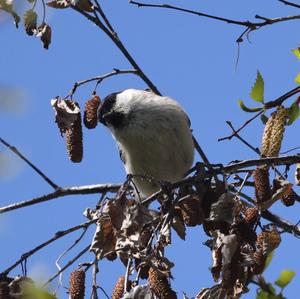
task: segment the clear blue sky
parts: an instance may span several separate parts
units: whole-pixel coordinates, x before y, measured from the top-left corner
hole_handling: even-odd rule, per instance
[[[295,86],[294,78],[300,69],[300,64],[290,51],[299,44],[299,21],[284,23],[264,28],[250,35],[251,43],[245,41],[240,47],[239,67],[235,70],[238,49],[235,41],[243,28],[193,16],[164,10],[139,9],[124,0],[104,1],[103,6],[109,18],[126,46],[146,73],[155,83],[161,92],[178,100],[189,114],[195,135],[212,162],[228,164],[231,160],[256,158],[255,154],[235,140],[219,143],[217,139],[229,133],[225,120],[232,120],[236,127],[250,116],[238,109],[237,100],[244,99],[250,106],[249,91],[259,68],[264,78],[266,100],[274,99]],[[0,107],[0,136],[18,148],[60,186],[69,186],[124,181],[125,175],[116,147],[107,129],[101,126],[91,131],[84,130],[84,158],[81,164],[72,164],[67,158],[64,141],[59,135],[50,103],[50,99],[58,95],[65,96],[75,81],[112,71],[112,68],[127,69],[129,64],[106,36],[90,23],[71,10],[48,10],[46,20],[53,27],[53,40],[48,51],[44,50],[39,40],[25,35],[23,28],[15,29],[9,17],[0,12],[0,85],[2,89],[18,89],[13,98],[13,109]],[[70,196],[11,212],[0,216],[0,234],[1,254],[0,271],[12,264],[21,254],[49,238],[56,232],[85,221],[83,214],[85,208],[95,206],[99,196]],[[172,273],[174,277],[173,286],[180,296],[182,291],[193,297],[202,287],[212,286],[213,282],[208,268],[211,264],[210,251],[202,244],[207,238],[200,227],[188,229],[186,242],[180,240],[173,234],[173,244],[167,251],[167,256],[177,264]],[[252,19],[255,14],[271,17],[296,14],[300,11],[285,6],[274,0],[258,1],[171,1],[167,2],[209,13],[242,20]],[[10,158],[6,176],[0,175],[0,206],[42,195],[52,191],[48,185],[26,165],[11,154],[7,153]],[[74,233],[43,250],[28,260],[29,275],[42,279],[56,272],[55,261],[58,255],[78,237],[78,233]],[[283,268],[299,271],[299,263],[295,263],[300,244],[295,237],[284,235],[282,244],[275,254],[274,260],[266,273],[267,280],[274,281]],[[135,77],[128,75],[109,79],[97,90],[102,98],[109,93],[128,88],[145,88],[144,82]],[[100,262],[99,284],[110,293],[115,281],[126,270],[117,262],[105,262]],[[277,202],[271,210],[294,223],[299,220],[299,204],[289,209]],[[244,135],[255,146],[259,147],[263,126],[258,120],[244,131]],[[288,128],[282,151],[299,146],[299,121],[292,128]],[[78,247],[64,258],[64,263],[90,242],[94,230],[93,226]],[[79,89],[75,97],[82,105],[90,96],[93,84]],[[285,293],[288,298],[296,298],[299,290],[299,272]],[[255,286],[244,298],[255,298]],[[92,255],[86,255],[80,261],[92,261]],[[63,275],[64,285],[68,284],[68,271]],[[21,274],[21,269],[17,268],[12,274]],[[68,298],[63,290],[60,298]],[[0,146],[1,156],[6,150]]]

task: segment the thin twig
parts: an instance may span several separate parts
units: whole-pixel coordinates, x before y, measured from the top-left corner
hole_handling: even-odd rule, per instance
[[[97,273],[99,272],[98,261],[97,257],[96,257],[93,264],[93,281],[92,286],[91,299],[98,299],[98,295],[97,290],[98,286],[97,285]]]
[[[242,130],[247,126],[254,120],[262,114],[263,114],[263,111],[261,111],[259,112],[251,118],[249,119],[245,122],[244,123],[240,128],[234,131],[231,135],[224,137],[218,139],[219,142],[225,140],[230,140],[234,137],[235,137],[237,133],[238,133]]]
[[[72,88],[69,93],[65,98],[66,98],[73,95],[76,91],[79,86],[80,88],[80,86],[91,82],[96,81],[100,82],[110,77],[123,74],[133,74],[138,75],[140,74],[136,71],[138,70],[124,70],[114,69],[114,70],[110,72],[103,75],[98,76],[86,79],[81,81],[75,82]]]
[[[84,254],[90,249],[90,245],[88,245],[73,258],[63,267],[55,274],[50,278],[43,284],[43,287],[45,287],[50,283],[58,276],[70,266]]]
[[[80,229],[85,229],[98,220],[91,220],[84,223],[77,225],[65,230],[56,232],[53,237],[44,242],[36,247],[23,254],[22,255],[20,259],[16,261],[13,265],[6,269],[0,274],[2,275],[6,275],[12,270],[20,264],[25,261],[31,256],[40,250],[57,240],[65,236],[66,235],[71,233]]]
[[[300,5],[289,1],[281,0],[277,0],[280,2],[286,5],[298,8],[300,8]]]
[[[117,35],[112,33],[106,26],[95,17],[82,10],[75,5],[70,5],[71,8],[78,12],[98,27],[109,37],[122,53],[135,70],[139,73],[138,74],[141,78],[153,92],[159,95],[161,95],[161,94],[154,84],[143,71],[132,56],[128,51],[121,41]]]
[[[241,42],[243,36],[248,34],[252,31],[258,30],[268,25],[271,25],[277,23],[300,19],[300,15],[287,16],[283,17],[275,18],[268,18],[257,15],[255,17],[264,21],[260,22],[251,22],[247,20],[245,21],[235,20],[214,15],[208,14],[198,11],[191,10],[176,6],[165,4],[149,4],[130,0],[129,3],[133,4],[139,7],[153,8],[166,9],[178,11],[198,16],[216,20],[230,24],[247,27],[245,31],[241,35],[237,41]]]
[[[97,185],[92,185],[69,187],[59,189],[51,193],[38,197],[27,200],[21,201],[23,202],[14,203],[4,207],[0,207],[0,214],[4,213],[29,206],[43,202],[62,197],[72,195],[94,194],[106,192],[117,192],[121,186],[121,184],[95,184]]]
[[[128,283],[131,270],[132,258],[133,257],[129,256],[128,259],[126,270],[125,277],[124,289],[124,293],[128,292],[129,290],[129,285]]]
[[[60,262],[61,258],[75,247],[82,239],[86,233],[88,228],[89,227],[84,227],[82,232],[78,238],[65,250],[60,254],[55,262],[55,264],[59,271],[60,270],[61,270]],[[57,290],[58,290],[59,287],[62,286],[62,272],[59,276],[59,282]]]
[[[56,190],[60,188],[57,184],[56,184],[47,176],[38,168],[31,162],[15,147],[11,145],[2,138],[0,136],[0,142],[4,145],[26,163],[36,172],[54,189]]]

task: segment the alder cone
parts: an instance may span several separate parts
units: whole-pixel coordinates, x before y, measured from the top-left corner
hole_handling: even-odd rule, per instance
[[[298,197],[298,196],[292,188],[289,193],[283,196],[281,200],[284,205],[288,207],[291,206],[293,206]]]
[[[81,114],[79,113],[77,118],[75,122],[68,128],[65,130],[66,138],[67,152],[69,157],[72,162],[77,163],[81,162],[83,155],[83,138],[82,131],[81,118]]]
[[[87,101],[86,100],[84,114],[84,119],[83,117],[85,127],[89,129],[92,129],[96,127],[98,122],[98,108],[101,102],[99,97],[95,95],[93,98]]]
[[[77,269],[70,273],[70,285],[69,289],[70,299],[84,299],[85,293],[85,271],[81,269]]]
[[[168,281],[167,277],[154,268],[152,266],[149,270],[148,277],[149,285],[151,290],[158,298],[159,299],[177,299],[177,297],[176,293],[172,290]]]
[[[259,218],[259,212],[257,208],[247,208],[244,213],[246,222],[251,226],[254,226],[257,222]]]
[[[8,286],[9,284],[13,279],[6,277],[2,277],[4,278],[0,278],[0,299],[12,299],[12,298],[9,293],[9,288]]]
[[[253,257],[254,263],[253,268],[252,270],[253,274],[261,274],[263,271],[264,270],[267,257],[267,255],[263,253],[263,249],[261,248],[254,253]]]
[[[255,190],[256,199],[257,203],[262,203],[268,201],[271,197],[271,190],[269,178],[269,172],[267,168],[262,168],[258,167],[254,170],[253,175]]]
[[[201,202],[198,196],[196,195],[191,195],[191,196],[183,201],[180,205],[181,212],[182,218],[184,222],[187,226],[194,226],[202,224],[204,218],[204,214],[201,206]]]

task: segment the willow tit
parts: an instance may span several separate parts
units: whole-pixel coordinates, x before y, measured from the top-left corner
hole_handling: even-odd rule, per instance
[[[159,190],[159,186],[158,181],[168,182],[172,183],[178,181],[184,177],[186,172],[190,169],[194,159],[194,148],[192,134],[190,128],[190,122],[188,117],[180,105],[174,100],[168,97],[162,97],[148,91],[132,89],[128,89],[124,91],[113,93],[105,98],[98,111],[99,121],[110,129],[119,149],[120,155],[125,167],[127,174],[146,176],[153,178],[153,180],[149,180],[133,176],[133,182],[144,198]]]

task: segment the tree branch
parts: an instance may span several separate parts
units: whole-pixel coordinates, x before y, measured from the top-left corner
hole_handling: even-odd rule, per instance
[[[280,2],[286,5],[298,8],[300,8],[300,5],[289,1],[281,0],[277,0]]]
[[[114,70],[110,72],[103,75],[98,76],[90,78],[80,81],[75,82],[71,90],[67,96],[64,98],[66,98],[73,95],[76,91],[79,86],[80,88],[80,86],[88,83],[93,81],[97,81],[97,85],[103,80],[113,76],[124,74],[134,74],[139,76],[139,74],[137,70],[124,70],[114,69]]]
[[[56,184],[47,176],[38,168],[31,162],[15,147],[11,145],[3,139],[0,136],[0,142],[4,145],[11,151],[14,153],[27,164],[37,173],[54,189],[56,190],[60,188],[57,184]]]
[[[97,221],[97,219],[93,220],[91,220],[81,224],[75,226],[65,230],[56,232],[53,237],[34,248],[24,253],[19,260],[18,260],[11,266],[5,270],[0,274],[0,278],[2,275],[5,276],[12,270],[27,259],[38,251],[42,249],[57,240],[63,237],[68,234],[80,229],[87,229],[89,226]]]
[[[4,207],[0,207],[0,214],[4,213],[36,204],[47,201],[57,198],[71,195],[94,194],[108,192],[117,192],[121,186],[121,184],[99,184],[97,185],[93,185],[79,186],[63,188],[57,190],[51,193],[38,197],[9,205]]]

